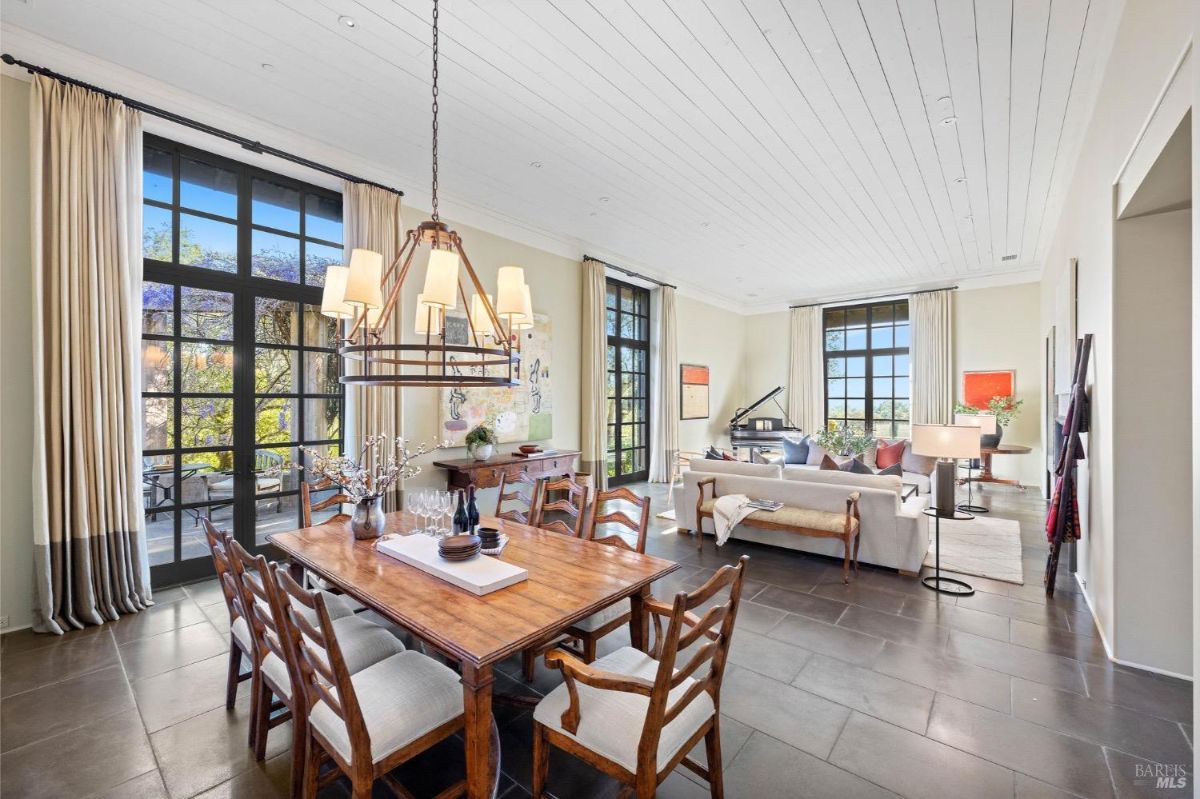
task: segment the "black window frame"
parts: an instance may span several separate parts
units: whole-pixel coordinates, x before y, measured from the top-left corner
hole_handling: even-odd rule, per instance
[[[606,387],[606,451],[605,466],[608,484],[612,486],[648,480],[651,436],[650,400],[651,394],[651,294],[650,289],[607,276],[606,283],[606,378],[613,394]],[[622,366],[620,355],[623,348],[641,352],[644,371],[626,371]],[[642,378],[641,382],[645,387],[643,396],[626,396],[623,391],[625,375]],[[639,401],[643,421],[626,422],[622,420],[622,409],[625,403]],[[640,447],[635,435],[635,445],[627,448],[622,445],[625,428],[630,426],[641,426]],[[635,467],[639,450],[641,454],[640,467],[622,473],[623,455],[627,452],[633,453]],[[622,321],[631,317],[635,334],[633,338],[622,336]],[[634,311],[623,309],[622,292],[630,292],[634,298]],[[616,357],[611,369],[607,359],[608,348],[615,348]],[[609,301],[614,295],[615,288],[615,307]],[[636,308],[645,308],[644,314],[637,312]]]
[[[911,429],[911,325],[908,298],[825,308],[822,315],[822,328],[824,417],[826,430],[834,423],[857,431],[861,420],[861,430],[877,437],[892,439],[909,437]],[[893,357],[892,373],[878,377],[892,380],[891,395],[877,395],[875,388],[875,357]],[[864,359],[864,375],[851,377],[845,371],[841,376],[831,375],[831,361],[860,357]],[[865,330],[865,347],[848,349],[850,330]],[[847,388],[849,380],[863,379],[865,396],[851,398]],[[891,331],[892,346],[875,346],[875,329]],[[864,406],[863,419],[849,416],[850,399],[862,399]],[[876,401],[892,401],[892,415],[876,418]],[[903,356],[908,360],[909,368],[906,374],[895,374],[895,356]],[[844,385],[842,396],[832,396],[830,389],[830,380],[842,380]],[[909,344],[896,346],[897,330],[900,326],[906,328]],[[897,378],[906,380],[907,396],[897,396]],[[842,349],[830,349],[830,344],[841,334]],[[849,319],[861,313],[864,325],[850,324]],[[841,414],[831,412],[838,401],[842,403]],[[877,424],[888,424],[887,432],[877,430]],[[906,409],[902,417],[899,413],[899,401]]]
[[[336,354],[336,338],[323,347],[306,341],[306,309],[320,309],[323,285],[307,283],[307,244],[312,243],[341,249],[344,244],[306,235],[307,220],[306,205],[311,197],[341,205],[341,193],[148,133],[143,138],[143,149],[169,153],[172,159],[172,202],[143,197],[143,205],[164,209],[171,214],[171,262],[144,257],[142,282],[173,286],[173,331],[169,334],[141,334],[143,341],[170,342],[173,352],[171,392],[141,392],[142,397],[173,399],[173,447],[141,450],[142,458],[172,457],[172,486],[181,487],[186,456],[214,452],[232,452],[233,499],[184,501],[178,488],[171,505],[163,505],[158,514],[174,513],[173,557],[170,562],[151,566],[151,584],[159,587],[212,574],[210,557],[182,559],[183,525],[194,523],[193,516],[224,506],[233,506],[233,533],[248,549],[276,555],[273,547],[256,544],[256,524],[260,505],[275,501],[280,509],[290,497],[295,497],[296,527],[301,526],[300,479],[294,472],[290,482],[285,474],[278,492],[257,494],[256,453],[265,450],[289,450],[306,461],[299,448],[303,446],[345,448],[346,391],[339,381],[336,393],[310,391],[305,368],[305,353]],[[234,422],[229,445],[186,447],[181,437],[184,399],[215,398],[216,394],[182,392],[182,344],[195,342],[228,345],[234,352],[232,398]],[[256,340],[256,302],[259,297],[297,303],[295,344],[267,345],[294,352],[294,391],[256,394],[255,351],[264,346]],[[181,213],[236,225],[236,273],[179,263]],[[181,161],[185,158],[237,174],[236,219],[202,211],[181,205]],[[232,294],[233,302],[233,334],[228,342],[182,336],[181,299],[184,287]],[[299,241],[299,281],[292,282],[252,274],[252,243],[254,230],[286,236]],[[299,192],[299,233],[253,223],[253,181],[265,181]],[[256,439],[256,402],[281,398],[294,402],[293,440],[260,444]],[[337,438],[308,438],[307,400],[337,400]],[[295,458],[285,458],[285,464],[295,465]],[[322,317],[321,324],[333,324]]]

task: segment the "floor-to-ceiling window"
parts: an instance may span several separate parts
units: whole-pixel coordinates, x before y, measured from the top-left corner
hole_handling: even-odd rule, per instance
[[[615,484],[648,479],[649,413],[649,367],[650,293],[647,289],[609,278],[607,282],[607,465],[608,483]]]
[[[144,258],[142,327],[143,489],[152,577],[156,585],[201,575],[211,569],[200,521],[205,516],[252,548],[264,545],[268,533],[298,527],[301,446],[341,451],[343,402],[334,322],[318,313],[326,267],[342,262],[342,207],[340,194],[154,137],[147,137],[144,155]]]
[[[826,309],[824,313],[824,342],[826,423],[886,438],[908,438],[910,429],[910,374],[909,359],[910,331],[907,300],[900,300]]]

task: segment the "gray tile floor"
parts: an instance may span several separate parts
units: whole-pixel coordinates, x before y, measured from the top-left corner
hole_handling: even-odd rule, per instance
[[[1042,595],[1044,503],[1031,492],[997,487],[984,493],[995,515],[1020,521],[1027,584],[1018,586],[971,577],[979,593],[966,599],[937,598],[913,579],[869,568],[847,589],[833,561],[736,542],[698,556],[691,541],[655,518],[649,549],[684,566],[655,590],[660,596],[699,584],[712,570],[746,552],[752,559],[722,697],[726,790],[729,797],[1117,797],[1189,795],[1189,789],[1157,789],[1143,774],[1152,763],[1193,767],[1191,685],[1108,663],[1083,599],[1065,575],[1052,602]],[[286,797],[289,732],[273,731],[266,763],[255,763],[247,747],[246,697],[228,714],[222,703],[229,622],[214,581],[158,591],[151,611],[58,638],[19,632],[0,638],[0,794],[6,797]],[[502,706],[497,709],[503,748],[501,793],[513,799],[528,796],[531,716]],[[559,753],[552,758],[550,790],[561,799],[616,796],[616,783]],[[462,751],[451,741],[403,770],[418,796],[432,795],[462,773]],[[502,665],[499,690],[546,692],[556,684],[557,674],[541,669],[531,687],[519,681],[519,664],[512,660]],[[682,770],[661,786],[662,797],[704,797],[708,791]],[[634,486],[654,497],[656,512],[666,505],[662,486]],[[619,633],[603,643],[605,652],[628,641]],[[335,783],[322,796],[346,797],[346,788]]]

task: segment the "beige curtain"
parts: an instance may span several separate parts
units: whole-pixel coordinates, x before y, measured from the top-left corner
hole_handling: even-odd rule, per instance
[[[380,187],[345,181],[343,189],[344,244],[347,262],[352,248],[370,249],[383,254],[385,272],[399,251],[404,235],[401,214],[401,196]],[[352,386],[347,386],[346,441],[347,451],[351,454],[357,453],[365,437],[369,435],[403,436],[401,389],[393,386]],[[403,301],[389,320],[388,340],[403,341],[403,324],[410,317],[403,313]],[[385,511],[400,510],[403,485],[397,485],[384,501]],[[345,360],[346,368],[351,371],[360,367],[359,361]],[[385,298],[391,287],[391,283],[383,288]],[[385,373],[390,367],[379,365],[378,370]]]
[[[953,344],[952,290],[941,290],[912,294],[909,301],[912,332],[911,347],[911,392],[912,400],[911,419],[914,424],[947,424],[951,423],[954,398],[954,384],[952,360]]]
[[[654,359],[652,366],[651,405],[651,438],[649,476],[651,482],[670,483],[674,481],[678,455],[678,439],[680,382],[677,348],[675,292],[674,287],[664,286],[652,291],[652,352]]]
[[[790,309],[790,350],[788,380],[788,413],[792,423],[808,434],[816,436],[824,427],[823,323],[823,309],[819,306],[807,306]]]
[[[583,265],[581,351],[582,382],[581,387],[581,470],[592,475],[594,490],[604,490],[607,485],[607,431],[606,304],[606,285],[605,266],[600,262],[585,258]]]
[[[30,100],[31,213],[34,320],[34,553],[35,563],[34,630],[56,633],[113,619],[148,607],[151,595],[142,501],[140,398],[140,339],[142,146],[140,114],[100,95],[35,75]]]

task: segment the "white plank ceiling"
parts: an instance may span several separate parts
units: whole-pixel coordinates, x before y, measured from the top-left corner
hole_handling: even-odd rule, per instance
[[[1091,105],[1113,0],[444,0],[441,9],[441,185],[445,215],[469,208],[555,237],[748,311],[779,307],[787,301],[886,291],[1038,269],[1051,237]],[[28,0],[4,3],[3,22],[352,153],[410,181],[401,185],[417,203],[428,197],[431,2],[424,0]]]

